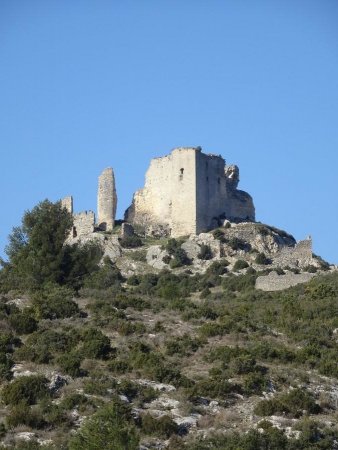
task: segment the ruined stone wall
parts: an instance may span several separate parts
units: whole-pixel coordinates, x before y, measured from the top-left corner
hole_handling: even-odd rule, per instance
[[[72,215],[73,213],[73,197],[71,196],[67,196],[61,200],[61,205],[62,207],[67,209]]]
[[[275,266],[283,267],[288,266],[305,267],[312,264],[315,264],[312,251],[312,240],[313,239],[310,238],[300,241],[293,247],[288,247],[282,248],[278,254],[273,258],[273,262]]]
[[[189,148],[181,147],[173,150],[170,155],[152,160],[146,175],[145,187],[134,194],[133,202],[126,212],[125,220],[134,224],[139,224],[149,227],[161,227],[174,237],[183,235],[196,234],[216,228],[219,217],[231,217],[232,213],[240,214],[237,219],[247,219],[254,220],[254,210],[251,197],[247,194],[237,190],[237,185],[230,184],[228,189],[229,180],[225,168],[225,160],[220,156],[203,154],[199,148]]]
[[[95,222],[95,215],[93,211],[84,211],[73,216],[73,229],[71,235],[72,238],[83,236],[90,234],[94,232]]]
[[[283,290],[301,283],[305,283],[311,280],[316,274],[311,273],[307,273],[295,274],[291,272],[284,275],[279,275],[275,272],[271,272],[271,273],[265,276],[261,276],[257,278],[256,283],[256,288],[264,291],[276,291]]]
[[[97,205],[98,209],[98,224],[99,228],[105,231],[110,231],[113,229],[115,220],[117,204],[117,198],[115,186],[115,179],[114,174],[112,168],[106,168],[99,177],[98,184],[98,201]]]
[[[197,199],[196,224],[196,233],[207,231],[218,226],[218,219],[221,215],[225,216],[228,200],[225,171],[224,170],[225,162],[222,157],[213,155],[207,155],[197,151],[196,156],[196,195]]]
[[[128,222],[135,223],[146,226],[155,223],[168,229],[171,219],[171,190],[172,186],[171,181],[172,172],[171,167],[171,155],[161,158],[157,158],[152,160],[146,174],[144,188],[135,192],[133,199],[133,203],[128,209],[125,214],[125,218]]]
[[[171,216],[171,235],[175,237],[196,233],[198,228],[197,222],[196,183],[196,156],[197,150],[188,148],[178,148],[173,151],[171,155]]]

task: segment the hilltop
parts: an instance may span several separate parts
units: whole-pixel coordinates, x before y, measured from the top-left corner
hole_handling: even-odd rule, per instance
[[[12,233],[8,250],[9,260],[0,273],[1,355],[1,437],[4,448],[31,449],[77,449],[81,448],[201,450],[208,449],[333,449],[337,442],[337,366],[338,354],[337,329],[338,274],[334,268],[312,254],[310,239],[298,243],[286,232],[258,223],[228,223],[208,233],[179,238],[147,236],[143,230],[116,223],[111,231],[97,231],[77,242],[69,242],[73,218],[62,205],[43,202],[23,217],[23,226]],[[297,282],[311,280],[285,290],[283,286],[298,277]],[[263,279],[263,288],[280,289],[276,291],[262,291],[256,283]]]

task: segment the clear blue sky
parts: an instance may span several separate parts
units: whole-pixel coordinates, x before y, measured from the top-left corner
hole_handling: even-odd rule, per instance
[[[85,0],[0,0],[0,186],[1,198],[0,255],[12,227],[19,224],[23,213],[45,197],[53,201],[72,193],[76,210],[96,209],[97,176],[104,167],[112,166],[115,171],[119,199],[118,216],[121,217],[135,190],[143,185],[145,171],[152,157],[164,155],[176,146],[201,146],[205,152],[222,154],[227,161],[240,165],[241,187],[254,197],[258,220],[287,230],[299,240],[311,234],[314,240],[314,251],[330,261],[338,263],[338,210],[337,187],[338,145],[338,0],[332,0]]]

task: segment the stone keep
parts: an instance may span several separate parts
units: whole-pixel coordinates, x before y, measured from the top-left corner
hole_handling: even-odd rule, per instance
[[[98,184],[98,225],[101,230],[106,231],[111,231],[114,226],[116,212],[117,202],[117,198],[115,186],[115,182],[114,173],[112,168],[105,168],[99,177]]]
[[[226,166],[223,157],[202,153],[201,148],[191,148],[181,147],[175,149],[167,156],[153,159],[146,174],[145,187],[134,194],[132,205],[127,210],[125,214],[125,220],[131,223],[145,226],[147,230],[156,234],[166,234],[174,237],[201,233],[215,228],[225,219],[255,221],[255,210],[251,196],[245,192],[237,190],[239,175],[238,166]]]

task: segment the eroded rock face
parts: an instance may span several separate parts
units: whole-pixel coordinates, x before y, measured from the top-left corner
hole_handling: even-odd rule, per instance
[[[255,220],[255,211],[251,196],[243,191],[237,190],[239,179],[239,170],[237,166],[226,166],[223,158],[219,155],[203,154],[200,148],[191,148],[181,147],[173,150],[169,155],[152,160],[146,175],[145,186],[134,194],[132,205],[128,208],[125,214],[125,221],[143,226],[147,234],[153,234],[157,236],[168,235],[176,237],[205,232],[215,228],[228,218],[234,221]]]

